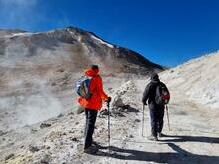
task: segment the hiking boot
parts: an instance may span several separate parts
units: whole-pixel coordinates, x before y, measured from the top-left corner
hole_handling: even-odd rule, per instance
[[[161,137],[165,137],[166,136],[162,133],[158,133],[158,137],[161,138]]]
[[[156,136],[150,135],[152,136],[148,136],[147,139],[153,141],[158,141],[158,138]]]
[[[100,143],[99,143],[95,141],[93,141],[92,144],[92,146],[99,148],[101,148],[101,147]]]
[[[94,141],[92,141],[92,145],[100,145],[98,142]]]
[[[84,149],[84,153],[91,154],[96,154],[98,152],[98,148],[95,146],[91,146],[89,147]]]

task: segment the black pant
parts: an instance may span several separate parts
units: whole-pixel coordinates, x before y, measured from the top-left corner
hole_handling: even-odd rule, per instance
[[[85,108],[86,121],[85,130],[85,142],[84,147],[85,149],[91,146],[92,144],[92,136],[94,131],[95,125],[97,114],[97,110],[93,110]]]
[[[159,106],[155,104],[149,104],[150,113],[151,123],[151,134],[156,137],[157,137],[157,133],[161,133],[163,126],[164,109],[164,106]]]

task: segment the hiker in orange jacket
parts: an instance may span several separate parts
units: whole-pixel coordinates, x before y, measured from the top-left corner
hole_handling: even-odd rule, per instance
[[[98,151],[97,147],[92,146],[93,141],[92,137],[94,130],[97,114],[100,109],[101,109],[102,105],[102,101],[104,101],[108,103],[111,101],[111,97],[107,96],[108,95],[104,92],[103,87],[102,79],[99,74],[99,69],[97,65],[92,65],[89,69],[85,71],[85,75],[92,78],[91,79],[91,80],[89,88],[91,94],[92,94],[91,98],[87,99],[80,97],[78,100],[79,104],[83,107],[85,108],[86,121],[85,132],[85,137],[84,152],[87,153],[94,153]]]

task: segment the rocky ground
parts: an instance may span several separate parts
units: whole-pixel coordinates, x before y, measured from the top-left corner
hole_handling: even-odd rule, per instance
[[[146,136],[150,134],[150,129],[148,111],[146,106],[144,129],[144,136],[142,136],[141,127],[142,129],[142,109],[141,98],[144,87],[146,83],[145,79],[140,79],[126,82],[122,86],[110,91],[114,98],[111,110],[111,136],[110,149],[108,149],[108,128],[107,123],[108,119],[106,113],[102,112],[99,114],[94,135],[94,139],[101,145],[100,150],[97,155],[88,155],[83,153],[83,140],[84,114],[75,114],[76,108],[62,114],[46,121],[7,132],[2,131],[0,135],[0,146],[1,150],[0,163],[215,163],[219,162],[219,135],[218,131],[219,127],[218,121],[219,109],[202,108],[193,102],[182,97],[170,87],[172,98],[169,107],[170,125],[171,131],[168,131],[166,115],[165,118],[164,132],[167,136],[162,138],[157,142],[147,141]]]

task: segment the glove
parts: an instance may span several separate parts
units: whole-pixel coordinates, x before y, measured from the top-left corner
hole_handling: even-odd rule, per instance
[[[110,103],[111,101],[111,97],[107,97],[109,98],[104,102]]]
[[[147,106],[147,102],[145,102],[147,101],[143,102],[143,104]]]

